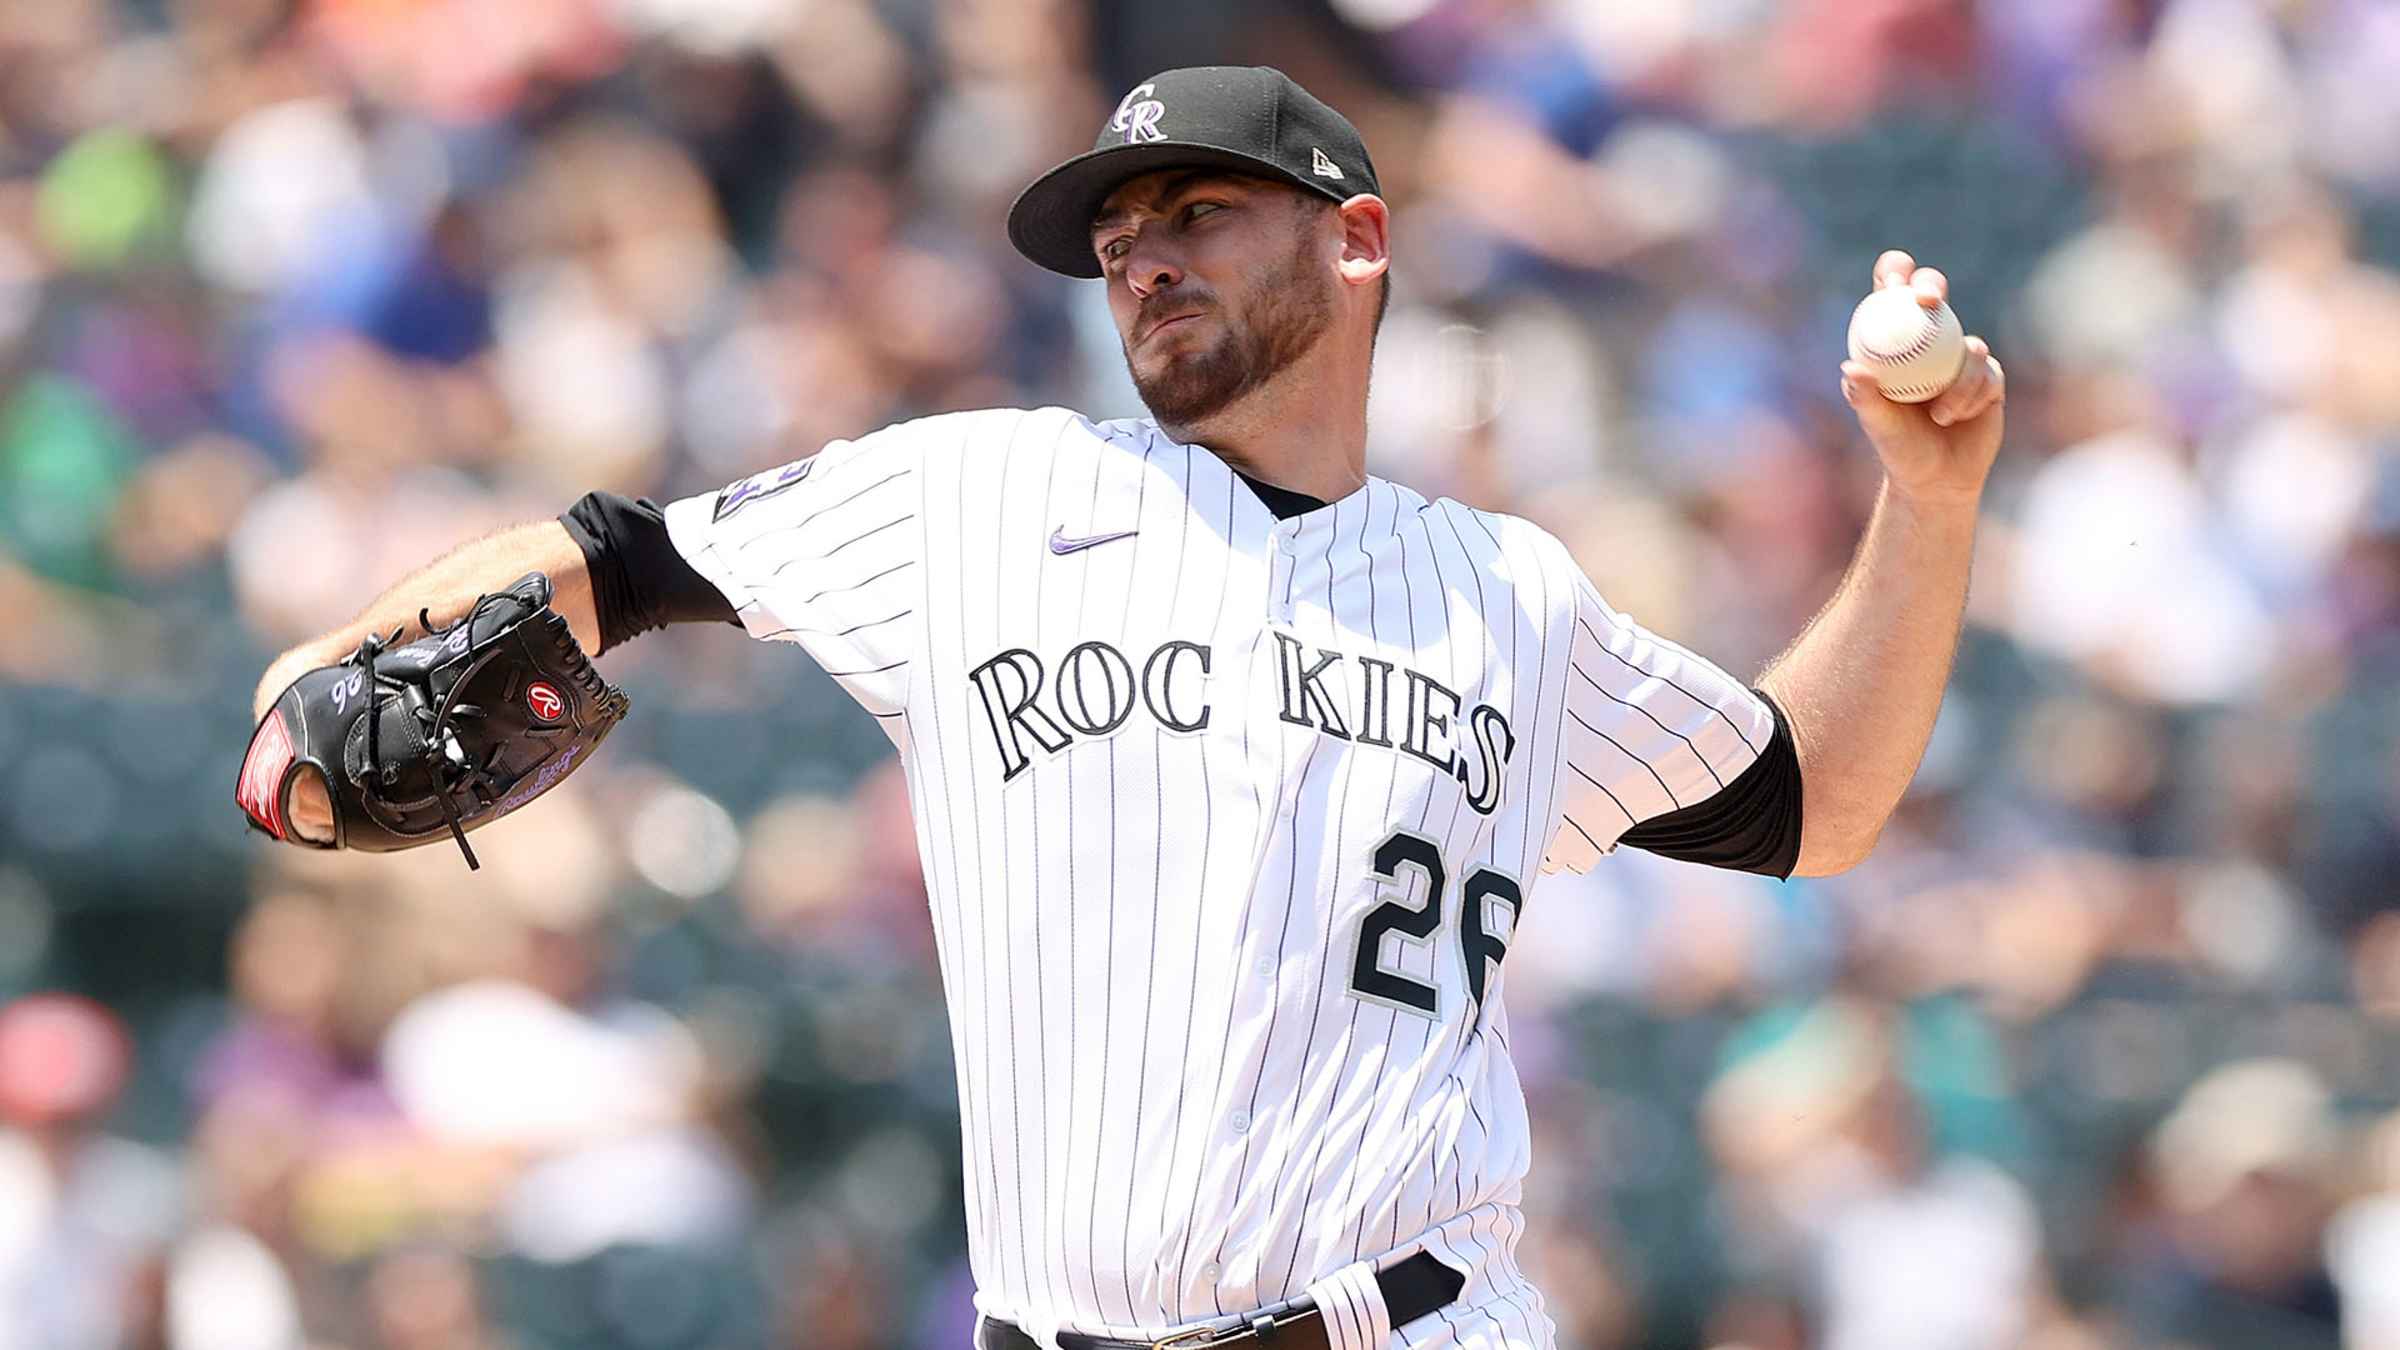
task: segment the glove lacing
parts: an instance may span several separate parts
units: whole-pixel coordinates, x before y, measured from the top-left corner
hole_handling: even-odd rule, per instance
[[[457,748],[449,729],[453,719],[472,719],[484,716],[482,707],[454,702],[485,653],[511,630],[504,630],[480,642],[471,642],[456,659],[463,665],[428,728],[426,748],[423,753],[445,821],[470,870],[479,870],[480,864],[469,843],[450,791],[472,777],[488,778],[490,764],[476,765],[466,762],[463,755],[453,761],[446,753]],[[367,765],[381,783],[390,784],[397,779],[399,764],[386,765],[381,757],[379,737],[381,692],[375,669],[376,658],[386,647],[397,643],[405,628],[403,624],[388,638],[371,633],[361,642],[360,655],[368,692]],[[429,609],[420,609],[419,627],[430,638],[445,638],[463,624],[471,627],[491,600],[515,600],[509,593],[480,594],[464,617],[438,630],[430,622]]]

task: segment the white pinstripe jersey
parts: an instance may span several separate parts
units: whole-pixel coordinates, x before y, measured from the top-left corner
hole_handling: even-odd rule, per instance
[[[1550,1344],[1549,1324],[1512,1258],[1529,1137],[1501,1004],[1507,942],[1539,870],[1589,868],[1636,821],[1704,800],[1754,761],[1772,733],[1771,712],[1742,683],[1612,611],[1555,539],[1536,527],[1374,479],[1337,503],[1280,521],[1223,461],[1142,421],[1103,422],[1046,408],[951,415],[895,426],[666,510],[676,547],[734,602],[751,634],[800,644],[882,723],[906,765],[947,995],[959,1086],[971,1259],[983,1310],[1035,1333],[1146,1334],[1282,1301],[1345,1264],[1428,1249],[1471,1275],[1459,1304],[1406,1330],[1407,1344]]]

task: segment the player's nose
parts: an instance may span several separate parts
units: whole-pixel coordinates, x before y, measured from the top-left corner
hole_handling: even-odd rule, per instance
[[[1133,294],[1141,299],[1180,284],[1184,278],[1184,271],[1180,262],[1160,246],[1137,241],[1127,259],[1126,277]]]

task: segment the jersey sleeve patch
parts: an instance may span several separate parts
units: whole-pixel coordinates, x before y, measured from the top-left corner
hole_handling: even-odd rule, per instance
[[[816,457],[791,462],[777,469],[740,479],[718,492],[710,516],[712,523],[722,523],[746,506],[796,486],[806,479],[817,463]]]
[[[816,455],[736,481],[719,491],[669,504],[664,515],[675,550],[731,602],[742,625],[757,639],[798,644],[872,713],[890,715],[902,710],[920,633],[923,537],[918,515],[929,458],[921,452],[925,424],[903,424],[851,441],[834,441]]]

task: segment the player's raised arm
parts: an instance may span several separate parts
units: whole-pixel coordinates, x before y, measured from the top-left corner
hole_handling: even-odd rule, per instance
[[[443,806],[442,820],[466,853],[464,831],[539,795],[566,775],[624,711],[624,698],[593,673],[583,651],[599,652],[671,622],[735,621],[734,607],[675,550],[659,506],[595,492],[556,519],[510,527],[467,544],[400,579],[348,624],[291,648],[268,668],[254,696],[255,732],[235,794],[253,823],[278,839],[336,847],[407,847],[436,824],[396,805],[397,797]],[[349,733],[364,716],[371,725],[364,770]],[[362,796],[346,811],[322,775],[341,772],[344,792]]]
[[[596,491],[555,519],[508,527],[464,545],[402,578],[345,625],[295,646],[271,664],[254,695],[254,718],[301,673],[342,660],[372,633],[408,642],[457,622],[483,595],[501,590],[529,571],[544,573],[551,583],[550,607],[566,619],[576,642],[598,655],[638,635],[677,622],[735,622],[734,607],[682,557],[670,541],[661,508],[650,502]]]
[[[591,583],[580,547],[558,520],[549,520],[508,527],[468,543],[406,575],[382,593],[347,624],[294,646],[269,665],[254,694],[253,718],[257,718],[302,673],[340,661],[356,649],[369,634],[398,635],[401,643],[427,635],[420,616],[438,629],[460,619],[481,595],[500,590],[527,572],[542,572],[551,579],[551,607],[565,618],[577,640],[592,651],[601,648]]]
[[[1886,477],[1856,557],[1833,597],[1760,681],[1790,716],[1805,784],[1806,809],[1798,872],[1813,875],[1842,871],[1866,857],[1919,766],[1952,664],[1962,619],[1981,492],[2003,436],[2003,373],[1981,338],[1965,337],[1956,377],[1926,402],[1905,402],[1885,395],[1873,353],[1842,365],[1842,390],[1883,463]],[[1877,260],[1875,288],[1907,291],[1929,315],[1947,302],[1944,275],[1895,250]]]

